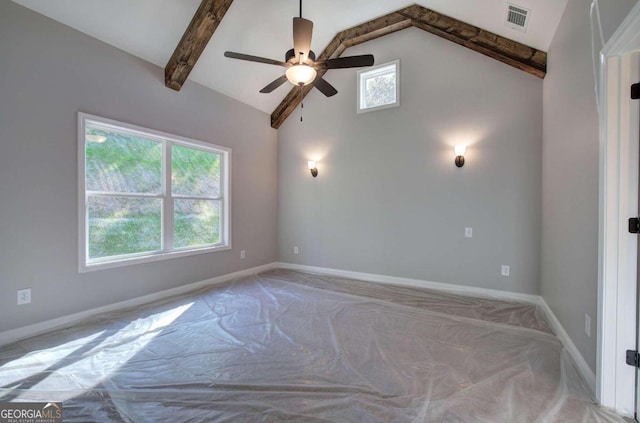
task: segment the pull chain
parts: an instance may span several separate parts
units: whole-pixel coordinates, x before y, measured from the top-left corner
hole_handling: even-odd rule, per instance
[[[304,86],[300,85],[300,92],[299,90],[300,96],[300,105],[301,103],[300,112],[300,122],[303,122],[303,107],[304,109],[303,100],[303,87]]]

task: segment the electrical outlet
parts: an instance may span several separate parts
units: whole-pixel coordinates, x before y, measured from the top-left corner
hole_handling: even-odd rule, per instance
[[[28,289],[22,289],[17,291],[17,303],[18,305],[22,305],[31,303],[31,288],[26,288]]]
[[[504,276],[510,276],[510,266],[506,265],[502,265],[501,268],[501,275]]]
[[[465,238],[472,238],[473,234],[473,230],[472,227],[465,227]]]
[[[585,314],[585,331],[588,337],[591,337],[591,317],[587,314]]]
[[[246,258],[246,254],[245,250],[241,250],[240,253],[240,259],[244,259]]]
[[[293,249],[293,251],[295,255],[299,254],[299,250],[298,246],[294,246]]]

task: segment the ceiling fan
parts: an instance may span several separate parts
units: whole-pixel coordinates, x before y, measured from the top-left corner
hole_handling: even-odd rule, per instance
[[[300,87],[311,84],[329,98],[337,93],[337,90],[325,80],[317,75],[317,70],[372,66],[374,62],[374,56],[370,54],[344,57],[316,61],[315,53],[310,49],[313,29],[313,22],[302,17],[302,0],[300,0],[300,17],[293,17],[293,36],[294,48],[286,52],[284,62],[276,60],[228,51],[224,53],[225,57],[280,66],[287,68],[285,74],[275,80],[259,91],[263,93],[269,93],[284,84],[287,80],[293,84]]]

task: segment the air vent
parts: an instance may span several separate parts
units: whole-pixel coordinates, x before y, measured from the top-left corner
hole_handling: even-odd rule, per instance
[[[524,32],[526,32],[531,10],[511,3],[507,3],[507,13],[505,25],[511,28]]]

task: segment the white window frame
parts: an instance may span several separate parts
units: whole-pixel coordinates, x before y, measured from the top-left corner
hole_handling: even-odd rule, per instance
[[[91,271],[194,255],[231,249],[231,149],[210,143],[187,138],[85,113],[78,112],[78,198],[79,244],[79,269],[81,273]],[[162,194],[150,197],[162,199],[162,247],[159,251],[113,256],[90,260],[88,252],[88,221],[87,217],[88,197],[86,187],[86,147],[85,134],[88,123],[95,125],[140,136],[161,143],[163,151],[163,169]],[[173,196],[171,191],[171,148],[173,144],[212,152],[221,155],[220,174],[220,196],[215,199],[221,202],[221,240],[218,244],[173,249],[173,199],[203,199],[187,196]]]
[[[373,67],[357,71],[357,114],[397,107],[400,105],[400,60],[399,59]],[[366,83],[366,81],[371,78],[387,74],[390,73],[395,73],[396,79],[395,92],[395,102],[379,106],[364,108],[364,98]],[[394,70],[388,70],[391,66]]]

